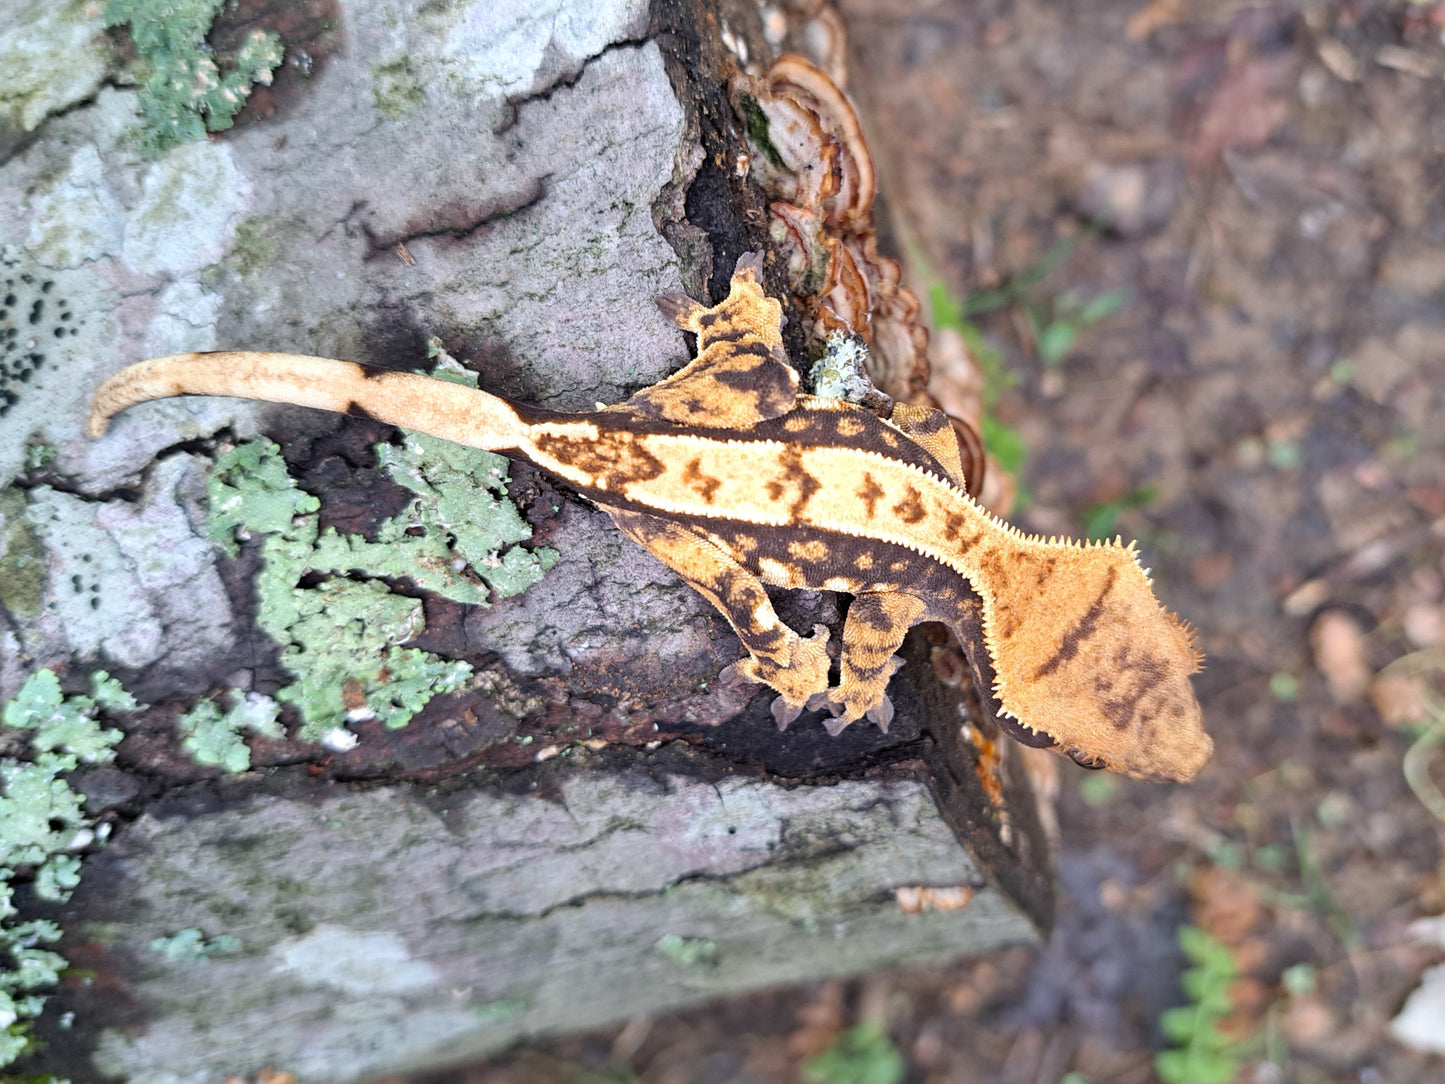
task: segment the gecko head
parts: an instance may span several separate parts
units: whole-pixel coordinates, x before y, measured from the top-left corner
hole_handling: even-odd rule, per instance
[[[1188,627],[1159,603],[1132,550],[1118,543],[1089,545],[1021,539],[1018,548],[998,558],[1010,568],[1000,570],[986,618],[985,636],[996,673],[995,695],[1004,711],[1026,728],[1049,737],[1057,748],[1080,762],[1147,779],[1190,780],[1207,762],[1212,748],[1190,680],[1203,661]]]

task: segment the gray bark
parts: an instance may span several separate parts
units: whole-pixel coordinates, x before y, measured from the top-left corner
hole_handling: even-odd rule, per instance
[[[4,584],[0,696],[40,665],[78,674],[103,665],[157,708],[122,745],[118,762],[77,782],[115,829],[110,846],[87,858],[81,890],[59,913],[72,963],[93,975],[58,994],[49,1019],[76,1014],[37,1065],[79,1079],[208,1082],[274,1065],[310,1082],[346,1081],[462,1060],[538,1034],[577,1029],[749,989],[970,952],[1027,937],[1048,919],[1047,861],[1026,784],[1013,764],[1006,827],[985,801],[968,748],[957,740],[958,694],[934,683],[921,639],[892,689],[900,712],[890,736],[856,725],[835,741],[806,719],[779,735],[762,695],[715,684],[739,645],[709,606],[589,508],[524,469],[513,471],[539,535],[562,556],[540,584],[488,608],[428,605],[427,647],[474,662],[480,679],[392,735],[375,728],[348,754],[257,742],[258,771],[224,779],[186,764],[166,730],[179,707],[219,688],[274,689],[275,651],[252,627],[254,548],[232,562],[203,536],[205,474],[220,443],[269,431],[323,480],[338,477],[326,450],[364,448],[365,424],[227,400],[180,399],[134,409],[97,443],[80,428],[94,386],[130,360],[179,350],[245,346],[417,366],[428,334],[478,363],[489,390],[567,410],[615,401],[675,369],[687,347],[652,304],[663,291],[719,292],[738,253],[765,244],[759,200],[719,151],[742,148],[722,91],[730,60],[690,3],[559,3],[536,17],[470,5],[347,0],[313,43],[314,72],[279,83],[270,117],[146,162],[129,148],[135,92],[102,82],[109,46],[74,4],[69,30],[44,40],[68,78],[30,111],[0,116],[0,244],[7,276],[44,303],[35,336],[43,360],[0,425],[0,553],[39,558]],[[902,914],[893,890],[909,885],[975,887],[965,910]],[[239,939],[235,953],[171,960],[151,944],[186,928]],[[794,627],[838,620],[836,600],[806,592],[779,601]],[[748,4],[724,21],[766,55]],[[56,449],[43,470],[24,466],[26,440]]]

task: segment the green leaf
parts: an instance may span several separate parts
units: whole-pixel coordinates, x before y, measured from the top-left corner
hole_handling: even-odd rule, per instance
[[[991,415],[986,415],[983,420],[981,436],[986,449],[1003,469],[1011,475],[1017,475],[1022,468],[1027,456],[1027,449],[1018,430],[999,421]]]
[[[1063,359],[1073,347],[1077,339],[1078,327],[1072,323],[1056,322],[1045,326],[1037,339],[1037,348],[1041,362],[1047,366],[1055,365]]]
[[[1230,1009],[1229,992],[1230,977],[1202,967],[1188,970],[1181,977],[1181,985],[1191,1002],[1209,1011],[1222,1015]]]
[[[1119,288],[1099,295],[1084,305],[1079,311],[1078,319],[1085,326],[1090,326],[1104,319],[1124,306],[1131,297],[1127,289]]]
[[[968,317],[985,314],[1002,308],[1012,303],[1014,299],[1011,292],[1003,289],[990,289],[968,295],[963,301],[959,309],[960,316]]]
[[[1239,1073],[1240,1061],[1237,1055],[1226,1052],[1200,1052],[1196,1050],[1192,1059],[1191,1076],[1190,1084],[1231,1084]]]
[[[905,1062],[880,1024],[869,1021],[858,1025],[842,1035],[827,1051],[805,1062],[802,1071],[803,1080],[808,1084],[899,1084],[905,1077]]]
[[[1109,501],[1095,506],[1086,512],[1083,526],[1086,537],[1092,540],[1108,539],[1116,534],[1119,517],[1124,509],[1123,503],[1118,501]]]
[[[1179,1006],[1164,1010],[1159,1017],[1159,1028],[1165,1038],[1176,1044],[1187,1044],[1194,1036],[1199,1024],[1200,1013],[1197,1007],[1191,1004]]]
[[[1209,973],[1231,979],[1236,975],[1237,969],[1231,949],[1200,928],[1192,925],[1184,925],[1178,931],[1178,939],[1184,953]]]
[[[1168,1050],[1156,1054],[1154,1061],[1156,1072],[1165,1084],[1188,1084],[1189,1059],[1186,1050]]]

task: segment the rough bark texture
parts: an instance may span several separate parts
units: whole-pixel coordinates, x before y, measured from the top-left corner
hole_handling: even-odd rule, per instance
[[[102,81],[111,45],[78,4],[52,47],[68,82],[0,123],[0,253],[15,290],[43,301],[29,345],[3,362],[31,367],[2,423],[0,533],[5,549],[0,695],[42,665],[79,675],[104,665],[154,708],[132,720],[116,764],[76,780],[116,831],[60,917],[71,963],[90,977],[59,994],[49,1020],[75,1010],[38,1065],[82,1080],[211,1081],[271,1064],[317,1083],[458,1061],[534,1034],[582,1027],[726,993],[985,949],[1049,922],[1046,851],[1015,763],[1006,826],[987,803],[970,748],[958,740],[958,692],[937,686],[920,637],[892,689],[900,713],[889,736],[859,725],[832,740],[806,718],[780,736],[766,711],[771,694],[715,684],[739,645],[709,606],[593,511],[522,466],[513,470],[512,496],[560,560],[536,586],[487,608],[426,599],[427,628],[415,644],[474,665],[475,679],[395,733],[361,723],[354,751],[255,740],[253,763],[273,770],[223,778],[186,762],[171,730],[181,707],[226,687],[271,692],[284,682],[274,646],[254,629],[256,544],[231,561],[203,536],[205,477],[219,447],[262,430],[278,439],[302,484],[322,496],[322,521],[363,532],[397,496],[369,450],[388,431],[368,423],[221,400],[176,400],[133,410],[99,443],[81,436],[86,400],[103,377],[143,355],[230,346],[324,354],[415,368],[430,334],[477,365],[489,390],[565,409],[615,401],[675,369],[687,347],[651,300],[668,289],[720,296],[738,254],[765,244],[761,197],[732,166],[743,146],[722,88],[735,63],[720,27],[767,55],[751,4],[709,11],[689,0],[533,5],[350,2],[280,5],[290,57],[309,56],[309,76],[289,69],[234,132],[145,161],[130,149],[134,91]],[[966,910],[904,915],[892,893],[903,885],[974,885]],[[151,942],[190,928],[240,939],[240,951],[203,960],[169,960]],[[794,627],[839,620],[834,597],[802,592],[779,600]],[[48,463],[24,462],[25,440],[54,449]]]

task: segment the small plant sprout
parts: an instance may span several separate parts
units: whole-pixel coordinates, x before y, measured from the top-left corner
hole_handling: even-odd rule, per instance
[[[1230,988],[1239,973],[1229,947],[1198,927],[1188,924],[1179,929],[1178,938],[1182,950],[1192,964],[1181,976],[1181,984],[1189,1000],[1187,1004],[1166,1010],[1160,1016],[1160,1028],[1172,1048],[1155,1056],[1155,1068],[1164,1084],[1232,1084],[1242,1064],[1239,1044],[1221,1031],[1219,1025],[1234,1009]]]
[[[859,1024],[841,1035],[829,1049],[805,1062],[802,1069],[802,1078],[805,1084],[898,1084],[905,1079],[906,1066],[903,1058],[880,1023],[870,1020]]]

